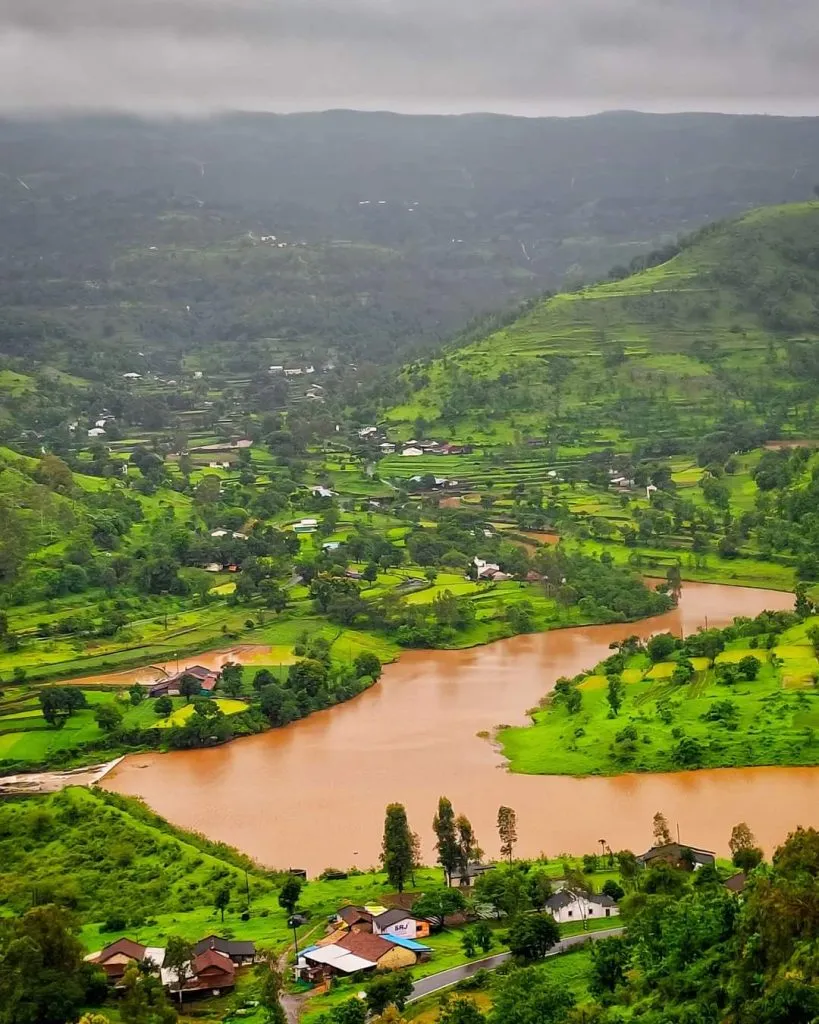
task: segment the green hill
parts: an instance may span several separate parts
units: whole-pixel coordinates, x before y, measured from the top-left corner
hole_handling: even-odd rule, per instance
[[[397,435],[409,438],[423,428],[430,435],[498,444],[537,437],[565,445],[596,446],[646,440],[675,442],[680,451],[731,415],[760,428],[760,436],[807,435],[816,427],[816,401],[819,396],[819,312],[815,298],[819,290],[819,201],[756,210],[738,220],[712,225],[642,262],[653,264],[632,275],[615,269],[609,282],[545,300],[507,326],[428,363],[409,366],[403,377],[407,400],[385,414]]]

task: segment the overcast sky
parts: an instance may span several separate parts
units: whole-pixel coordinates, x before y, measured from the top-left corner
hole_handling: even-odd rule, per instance
[[[194,113],[237,108],[285,111],[347,107],[423,112],[500,111],[528,114],[572,114],[627,107],[649,110],[707,110],[819,114],[819,0],[0,0],[0,109],[6,112],[61,109],[128,110],[144,113]]]

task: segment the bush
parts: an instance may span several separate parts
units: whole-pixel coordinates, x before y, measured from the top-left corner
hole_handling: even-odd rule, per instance
[[[127,922],[126,918],[123,914],[116,912],[112,912],[99,927],[100,933],[120,932],[124,932],[127,926]]]

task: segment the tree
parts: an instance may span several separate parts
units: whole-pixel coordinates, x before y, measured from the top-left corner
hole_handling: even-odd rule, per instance
[[[451,802],[447,798],[442,796],[438,803],[438,810],[433,820],[433,827],[436,837],[436,849],[438,853],[438,862],[442,866],[447,884],[451,884],[452,874],[457,868],[459,863],[459,850],[455,825],[455,817]]]
[[[531,961],[543,958],[560,939],[560,929],[552,915],[535,913],[523,915],[515,921],[509,931],[508,940],[509,947],[514,956]]]
[[[591,967],[589,983],[589,988],[594,995],[598,996],[608,993],[614,992],[617,987],[625,982],[628,963],[628,950],[625,942],[617,936],[596,941],[591,944]]]
[[[163,717],[167,717],[173,712],[173,705],[170,697],[163,695],[154,701],[154,710],[157,715]]]
[[[190,703],[191,698],[197,696],[201,693],[201,682],[192,674],[184,673],[179,681],[178,687],[180,695],[185,697],[187,703]]]
[[[402,892],[406,881],[412,873],[414,864],[413,847],[413,836],[409,827],[405,807],[399,803],[392,803],[386,807],[384,830],[382,845],[381,861],[390,883]]]
[[[751,655],[747,655],[738,662],[737,667],[740,676],[747,681],[752,681],[756,679],[758,675],[760,667],[760,663],[758,659]]]
[[[404,1010],[406,1002],[412,993],[413,985],[411,975],[405,971],[396,971],[374,979],[366,991],[366,1002],[371,1013],[380,1015],[386,1010],[388,1006],[393,1005],[399,1010]]]
[[[229,662],[223,666],[220,673],[218,685],[220,690],[230,697],[237,698],[242,696],[243,690],[243,673],[242,666],[236,663]]]
[[[553,894],[553,888],[551,880],[545,870],[541,870],[530,871],[527,875],[527,883],[529,899],[533,907],[538,910],[543,910],[548,900]]]
[[[617,717],[625,695],[625,688],[619,675],[611,675],[607,677],[607,689],[606,698],[610,708],[610,717]]]
[[[497,821],[497,825],[499,836],[501,843],[500,849],[501,855],[507,857],[510,863],[511,863],[514,846],[517,842],[516,819],[515,811],[511,808],[506,806],[501,806],[498,811]]]
[[[176,1020],[176,1013],[168,1002],[162,983],[158,977],[144,972],[136,965],[132,964],[127,967],[122,980],[123,991],[120,1005],[120,1016],[123,1024],[173,1024]]]
[[[214,896],[214,906],[216,910],[220,911],[222,924],[224,920],[225,911],[229,906],[231,899],[231,891],[229,885],[222,885],[216,892]]]
[[[458,860],[458,866],[463,877],[467,874],[470,863],[479,859],[482,853],[478,845],[474,831],[468,818],[464,815],[459,815],[455,821],[455,827],[457,838]]]
[[[41,458],[33,474],[35,480],[52,490],[62,494],[69,494],[73,488],[73,475],[68,465],[60,458],[52,454],[47,454]]]
[[[123,719],[123,715],[120,709],[114,704],[100,704],[95,711],[95,719],[99,727],[105,732],[109,733],[114,731],[120,727]]]
[[[672,653],[676,650],[678,643],[677,638],[669,633],[663,633],[651,637],[647,643],[646,650],[652,662],[656,663],[666,661]]]
[[[190,964],[194,958],[192,945],[185,939],[179,936],[169,935],[166,941],[164,965],[170,970],[175,978],[180,1004],[182,1000],[182,988],[187,977]]]
[[[43,717],[50,726],[60,727],[75,711],[87,706],[85,694],[77,688],[71,687],[47,687],[38,694]]]
[[[331,1009],[328,1014],[331,1024],[365,1024],[368,1015],[367,1004],[364,1000],[356,997],[344,1001]]]
[[[279,905],[291,916],[295,910],[299,900],[302,888],[302,883],[301,879],[294,875],[289,875],[283,884],[278,896]]]
[[[133,706],[137,706],[143,702],[147,695],[145,688],[138,684],[134,684],[128,691],[130,701]]]
[[[475,943],[486,954],[494,943],[494,937],[492,929],[486,921],[479,921],[472,930]]]
[[[463,951],[466,957],[470,959],[475,956],[476,948],[476,944],[474,935],[471,929],[467,929],[461,933],[461,943]]]
[[[666,817],[659,811],[653,816],[652,833],[655,846],[669,845],[672,841],[671,831]]]
[[[473,1000],[460,996],[443,998],[436,1024],[486,1024],[486,1019]]]
[[[464,910],[466,903],[464,896],[458,888],[436,889],[428,893],[422,894],[415,902],[412,907],[413,914],[429,920],[438,927],[443,927],[445,918],[450,915],[456,914]]]
[[[98,969],[83,961],[84,950],[76,935],[76,923],[67,911],[54,905],[36,906],[21,917],[4,920],[0,926],[0,1024],[65,1024],[76,1020],[80,1009],[98,990],[98,983],[105,984]]]
[[[364,651],[356,657],[353,664],[356,677],[358,678],[369,677],[376,680],[380,677],[382,669],[381,661],[373,652]]]
[[[625,891],[617,882],[612,879],[608,879],[602,887],[602,894],[617,902],[621,901],[625,895]]]
[[[733,827],[729,843],[733,865],[745,871],[750,871],[762,861],[763,852],[757,843],[754,835],[747,823],[741,822]]]
[[[529,967],[510,973],[500,981],[493,993],[493,1007],[489,1017],[490,1024],[563,1024],[576,999],[567,986],[555,982],[539,967]]]

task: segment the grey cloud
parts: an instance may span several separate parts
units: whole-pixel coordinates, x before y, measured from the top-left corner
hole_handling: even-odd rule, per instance
[[[431,111],[496,110],[530,113],[584,112],[607,107],[634,106],[646,109],[733,109],[819,113],[819,28],[815,0],[537,0],[0,0],[0,110],[119,109],[163,113],[186,113],[239,108],[287,110],[345,106]]]

